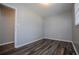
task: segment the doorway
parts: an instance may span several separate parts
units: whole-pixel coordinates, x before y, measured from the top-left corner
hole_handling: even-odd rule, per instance
[[[14,41],[15,35],[14,36],[15,33],[15,29],[14,31],[15,27],[15,9],[9,7],[2,4],[0,4],[0,53],[8,52],[9,51],[14,48],[15,41],[14,43],[15,39]]]

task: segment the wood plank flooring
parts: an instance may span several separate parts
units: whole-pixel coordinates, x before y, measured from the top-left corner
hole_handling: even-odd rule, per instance
[[[13,44],[11,44],[1,47],[0,48],[1,49],[3,50],[0,50],[0,54],[3,55],[76,55],[76,54],[71,43],[67,42],[59,41],[46,39],[42,39],[42,40],[37,41],[22,47],[18,48],[17,49],[13,47]],[[2,47],[8,47],[6,49]]]
[[[5,44],[7,45],[0,46],[0,54],[5,53],[11,50],[12,49],[14,49],[14,44],[12,43],[10,44]]]

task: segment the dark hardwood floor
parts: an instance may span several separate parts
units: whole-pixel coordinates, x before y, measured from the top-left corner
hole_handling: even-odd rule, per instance
[[[14,49],[14,43],[10,43],[12,44],[8,44],[1,46],[0,47],[0,54],[5,53],[11,50],[12,49]]]
[[[60,41],[52,40],[47,39],[43,39],[38,41],[37,41],[22,47],[15,49],[17,48],[14,48],[13,44],[9,44],[4,46],[0,46],[0,54],[3,55],[76,55],[76,54],[73,48],[72,43]]]

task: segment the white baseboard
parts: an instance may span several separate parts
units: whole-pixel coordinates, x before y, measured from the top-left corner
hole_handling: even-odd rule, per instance
[[[14,43],[14,41],[10,42],[8,42],[0,44],[0,46],[12,43]]]
[[[15,48],[19,48],[28,44],[32,43],[36,41],[40,40],[42,39],[37,39],[39,40],[35,40],[24,44],[18,45],[16,46],[15,44]]]
[[[77,50],[72,40],[72,44],[75,51],[77,55],[79,55]]]
[[[46,38],[47,39],[53,40],[62,41],[67,42],[71,42],[73,41],[61,39],[50,38]],[[45,38],[44,38],[44,39],[45,39]]]
[[[79,55],[76,48],[74,44],[73,41],[69,41],[69,40],[61,40],[61,39],[50,39],[50,38],[46,38],[46,39],[50,39],[50,40],[58,40],[58,41],[71,42],[72,43],[73,47],[77,55]],[[44,38],[45,39],[45,38]]]
[[[76,53],[78,55],[77,49],[76,48],[73,42],[68,40],[64,40],[56,39],[44,38],[45,39],[55,40],[67,42],[71,42]],[[37,39],[39,40],[35,40],[31,42],[24,44],[16,46],[14,47],[17,48],[18,48],[28,44],[32,43],[36,41],[40,40],[42,39]],[[11,41],[13,42],[9,42],[0,44],[0,46],[12,43],[15,41]]]

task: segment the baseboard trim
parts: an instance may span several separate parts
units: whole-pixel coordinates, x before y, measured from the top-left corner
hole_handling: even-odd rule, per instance
[[[42,40],[40,39],[36,40],[35,40],[28,43],[15,46],[15,48],[19,48],[28,44],[35,42],[39,40]]]
[[[44,38],[43,39],[47,39],[54,40],[67,42],[71,42],[76,53],[78,56],[78,53],[76,48],[73,42],[73,41],[66,40],[56,39]],[[17,48],[18,48],[28,44],[33,43],[34,42],[39,40],[34,40],[36,41],[34,41],[24,44],[16,46],[14,47]],[[40,38],[39,41],[40,40],[41,40]]]
[[[8,42],[0,44],[0,46],[8,44],[14,43],[14,41],[10,42]]]
[[[77,55],[79,55],[77,50],[72,40],[72,44],[75,51]]]
[[[73,41],[67,40],[58,39],[50,38],[43,38],[46,39],[54,40],[61,41],[67,42],[71,42]]]
[[[63,41],[66,42],[71,42],[75,51],[77,55],[79,55],[77,50],[73,42],[73,41],[66,40],[54,39],[50,39],[51,40]],[[49,39],[49,38],[43,38],[45,39]]]

